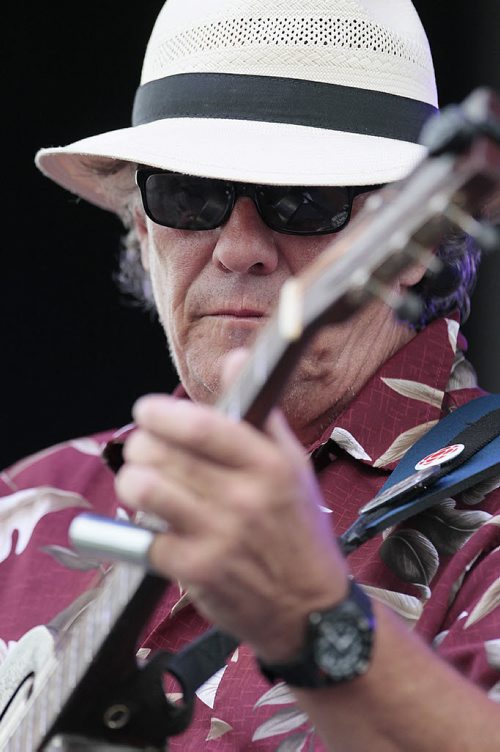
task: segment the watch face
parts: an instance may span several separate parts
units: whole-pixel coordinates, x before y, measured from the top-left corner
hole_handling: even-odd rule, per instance
[[[291,686],[314,689],[325,687],[357,677],[364,673],[369,667],[375,628],[375,619],[369,598],[355,582],[351,580],[349,592],[344,600],[325,611],[317,611],[309,614],[307,634],[304,647],[295,660],[287,663],[269,664],[259,661],[260,668],[270,681],[281,679]]]
[[[315,659],[317,664],[331,680],[338,681],[353,678],[365,672],[368,668],[372,639],[372,626],[370,620],[363,615],[358,610],[346,609],[343,614],[335,613],[335,619],[323,618],[317,626],[318,631],[315,646]]]

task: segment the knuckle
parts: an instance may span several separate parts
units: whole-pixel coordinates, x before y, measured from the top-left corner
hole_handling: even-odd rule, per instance
[[[200,546],[196,548],[192,548],[189,552],[184,552],[183,560],[179,564],[179,572],[181,579],[188,583],[188,590],[193,587],[204,590],[209,589],[215,580],[214,571],[214,564],[213,557],[208,555],[204,548]]]
[[[126,462],[133,462],[154,464],[158,465],[165,460],[165,448],[161,442],[146,431],[139,429],[127,439],[124,448],[124,458]]]
[[[130,465],[125,464],[121,468],[115,477],[114,482],[115,489],[117,493],[120,498],[125,498],[128,496],[129,488]]]
[[[245,535],[248,529],[253,529],[265,512],[269,502],[267,489],[264,489],[260,480],[253,479],[235,484],[229,494],[229,498],[230,504],[235,513],[234,526],[242,529]]]
[[[235,508],[241,513],[243,513],[253,508],[257,502],[255,497],[258,496],[256,485],[252,480],[249,479],[241,480],[234,482],[227,487],[227,494],[230,505]]]
[[[129,462],[136,460],[142,455],[146,438],[146,433],[142,429],[138,429],[129,437],[128,437],[124,445],[123,454],[125,460]]]
[[[115,480],[115,487],[119,497],[135,506],[146,508],[155,500],[158,490],[158,481],[155,473],[148,468],[131,465],[126,465],[122,467]]]

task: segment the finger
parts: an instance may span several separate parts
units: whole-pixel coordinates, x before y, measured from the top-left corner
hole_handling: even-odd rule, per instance
[[[187,575],[191,575],[191,569],[190,562],[193,548],[192,541],[186,539],[170,531],[163,533],[159,533],[155,535],[148,551],[147,559],[149,568],[168,579],[181,581],[186,590],[191,590],[191,583]]]
[[[209,483],[220,483],[219,473],[216,473],[214,464],[194,452],[197,461],[193,462],[193,452],[185,449],[142,429],[138,429],[126,439],[123,452],[125,461],[132,464],[153,466],[162,472],[181,478],[201,477],[202,482]]]
[[[211,541],[205,541],[199,537],[183,536],[169,530],[165,531],[155,534],[148,550],[147,558],[150,568],[170,579],[177,579],[195,600],[199,611],[203,600],[212,593],[221,590],[221,579],[225,582],[222,589],[235,587],[220,573],[226,571],[219,547]]]
[[[271,412],[266,421],[264,428],[265,432],[279,445],[294,462],[307,464],[307,457],[302,446],[288,424],[281,410],[275,407]]]
[[[117,474],[115,481],[115,485],[118,496],[128,506],[157,515],[167,522],[172,528],[180,533],[187,534],[195,533],[202,529],[206,526],[206,513],[203,502],[199,501],[188,491],[176,482],[162,476],[155,470],[146,466],[124,465]]]
[[[205,498],[211,494],[217,496],[220,492],[221,485],[225,480],[222,474],[220,465],[183,447],[176,446],[144,429],[138,429],[125,441],[124,452],[125,461],[130,465],[145,466],[153,468],[165,478],[179,483],[199,497]],[[225,472],[232,472],[233,468],[225,468]]]
[[[134,417],[138,425],[168,442],[172,447],[183,448],[199,457],[203,457],[212,462],[235,468],[253,466],[265,461],[271,447],[269,438],[246,423],[236,421],[220,413],[212,407],[193,403],[186,400],[179,400],[163,395],[149,395],[138,400],[134,407]]]
[[[126,462],[131,462],[139,464],[162,465],[168,460],[168,445],[150,432],[138,428],[126,439],[123,450],[123,456]]]

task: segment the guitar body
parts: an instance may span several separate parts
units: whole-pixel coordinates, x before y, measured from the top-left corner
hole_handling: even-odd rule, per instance
[[[57,662],[55,647],[55,641],[53,633],[46,626],[37,626],[24,635],[13,650],[9,652],[0,669],[0,750],[4,750],[11,732],[19,723],[25,713],[28,701],[31,695],[42,687],[51,669]]]
[[[13,730],[18,727],[26,712],[31,697],[43,690],[49,676],[58,664],[55,638],[51,630],[44,626],[37,626],[24,635],[14,649],[10,651],[0,669],[0,750],[6,750]],[[91,737],[89,727],[86,734],[58,733],[50,737],[48,741],[39,748],[45,752],[85,752],[89,750],[96,752],[137,752],[137,745],[119,744]],[[31,745],[18,752],[33,752],[30,739],[26,738],[25,743]],[[154,748],[148,745],[150,752],[165,750],[164,746]],[[92,702],[85,703],[92,708]]]

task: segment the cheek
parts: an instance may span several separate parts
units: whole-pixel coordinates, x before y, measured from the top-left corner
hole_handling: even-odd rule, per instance
[[[297,236],[283,236],[288,238],[287,246],[283,253],[287,259],[289,268],[292,275],[297,275],[310,264],[322,253],[327,249],[331,248],[338,241],[338,236],[333,235],[317,236],[307,236],[303,237]]]
[[[214,242],[213,232],[200,234],[178,231],[154,225],[149,228],[148,241],[148,252],[149,268],[154,297],[158,314],[168,340],[174,360],[177,364],[193,335],[193,316],[196,291],[200,286],[200,278],[211,259]]]
[[[209,238],[158,226],[150,223],[148,237],[148,262],[156,303],[160,312],[174,311],[185,298],[188,290],[198,277],[211,253]]]

